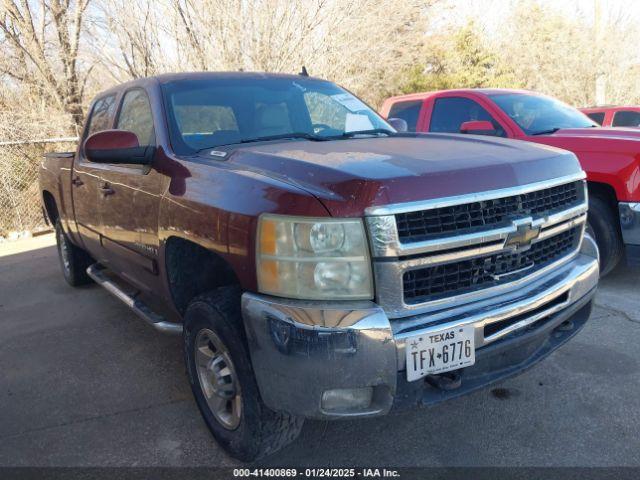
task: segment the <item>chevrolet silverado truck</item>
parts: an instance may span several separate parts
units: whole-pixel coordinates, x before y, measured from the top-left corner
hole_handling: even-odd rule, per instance
[[[488,135],[522,140],[569,150],[575,154],[586,172],[589,195],[589,208],[588,229],[598,244],[601,257],[601,271],[604,276],[617,265],[625,253],[628,263],[633,266],[640,266],[640,130],[602,128],[578,110],[550,97],[523,90],[497,89],[461,89],[405,95],[389,98],[384,102],[381,112],[384,117],[399,118],[407,123],[409,130],[420,132],[444,132]]]
[[[243,73],[190,73],[140,79],[103,92],[92,102],[77,151],[46,156],[40,170],[41,195],[48,219],[55,227],[64,279],[73,286],[96,281],[159,331],[181,334],[189,381],[200,412],[216,440],[233,456],[248,461],[273,452],[295,439],[305,418],[332,420],[378,416],[405,408],[445,401],[522,372],[555,350],[582,328],[590,314],[599,274],[597,245],[585,231],[587,204],[585,176],[572,152],[501,139],[443,134],[400,133],[355,96],[330,82],[305,76]]]

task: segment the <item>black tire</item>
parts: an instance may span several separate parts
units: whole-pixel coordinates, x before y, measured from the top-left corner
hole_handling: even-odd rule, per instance
[[[87,268],[95,262],[87,252],[71,243],[63,229],[59,218],[56,222],[55,227],[57,246],[60,263],[64,277],[68,284],[74,287],[88,284],[93,281],[86,273]]]
[[[233,457],[243,461],[252,461],[277,451],[297,438],[303,425],[303,419],[284,413],[272,411],[263,403],[256,383],[247,348],[240,310],[240,290],[236,287],[222,287],[214,291],[200,295],[190,302],[185,315],[183,339],[188,376],[196,402],[207,426],[218,443]],[[199,372],[196,362],[196,352],[197,346],[206,332],[213,332],[222,343],[232,362],[230,369],[234,374],[233,380],[229,375],[229,384],[240,384],[237,390],[241,392],[239,401],[241,406],[238,424],[232,428],[220,422],[208,403],[199,378]],[[227,407],[237,400],[227,400]]]
[[[613,207],[607,202],[599,196],[591,195],[589,201],[589,207],[587,231],[594,236],[600,252],[600,275],[603,277],[612,271],[622,258],[624,251],[624,245],[622,239],[618,217]]]

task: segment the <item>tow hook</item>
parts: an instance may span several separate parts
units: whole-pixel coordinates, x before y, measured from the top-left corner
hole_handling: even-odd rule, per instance
[[[462,376],[459,371],[454,371],[435,375],[428,375],[425,379],[426,383],[437,389],[448,391],[454,390],[460,387],[461,385]]]
[[[561,332],[570,331],[574,329],[574,325],[572,321],[570,320],[566,320],[557,327],[556,330]]]

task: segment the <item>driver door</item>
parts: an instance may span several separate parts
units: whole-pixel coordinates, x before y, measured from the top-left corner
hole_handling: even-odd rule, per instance
[[[481,105],[475,100],[467,97],[459,96],[443,96],[441,97],[436,97],[428,107],[426,128],[428,132],[449,133],[460,133],[460,126],[464,123],[470,121],[487,121],[491,122],[495,129],[494,136],[507,137],[507,132],[504,126]]]
[[[114,163],[104,165],[100,180],[100,204],[102,243],[106,252],[108,267],[139,288],[149,291],[157,287],[159,282],[157,260],[159,243],[158,232],[159,209],[161,197],[167,185],[167,178],[148,165],[127,165]],[[156,141],[151,105],[146,91],[140,88],[134,88],[124,93],[114,128],[135,133],[141,146],[155,147]]]
[[[111,94],[95,100],[74,163],[71,181],[74,214],[79,235],[86,250],[97,260],[102,261],[104,253],[100,239],[101,222],[99,209],[100,195],[99,190],[103,168],[100,164],[90,162],[85,155],[83,145],[85,139],[94,134],[111,128],[114,116],[116,104],[116,94]]]

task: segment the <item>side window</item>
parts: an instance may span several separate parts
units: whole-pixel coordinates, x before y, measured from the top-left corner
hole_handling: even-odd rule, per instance
[[[111,123],[115,109],[115,101],[116,97],[115,94],[103,98],[96,101],[92,110],[89,120],[89,125],[87,130],[86,137],[98,132],[111,128]]]
[[[117,129],[130,131],[136,134],[141,146],[154,145],[155,139],[153,119],[150,105],[147,93],[140,89],[135,89],[126,93],[122,101],[122,105],[118,119],[117,125]]]
[[[492,123],[496,129],[496,136],[506,136],[505,132],[497,121],[480,105],[475,101],[467,98],[457,97],[446,97],[437,99],[433,108],[429,130],[431,132],[459,133],[461,124],[468,121],[480,121],[484,120]]]
[[[589,118],[600,125],[602,125],[604,121],[605,116],[605,112],[592,112],[586,114]]]
[[[613,126],[632,127],[636,127],[640,126],[640,112],[632,111],[619,111],[614,114],[612,125]]]
[[[399,118],[405,120],[407,123],[409,132],[415,132],[420,112],[423,103],[422,99],[417,101],[400,102],[393,104],[388,115],[388,118]]]

